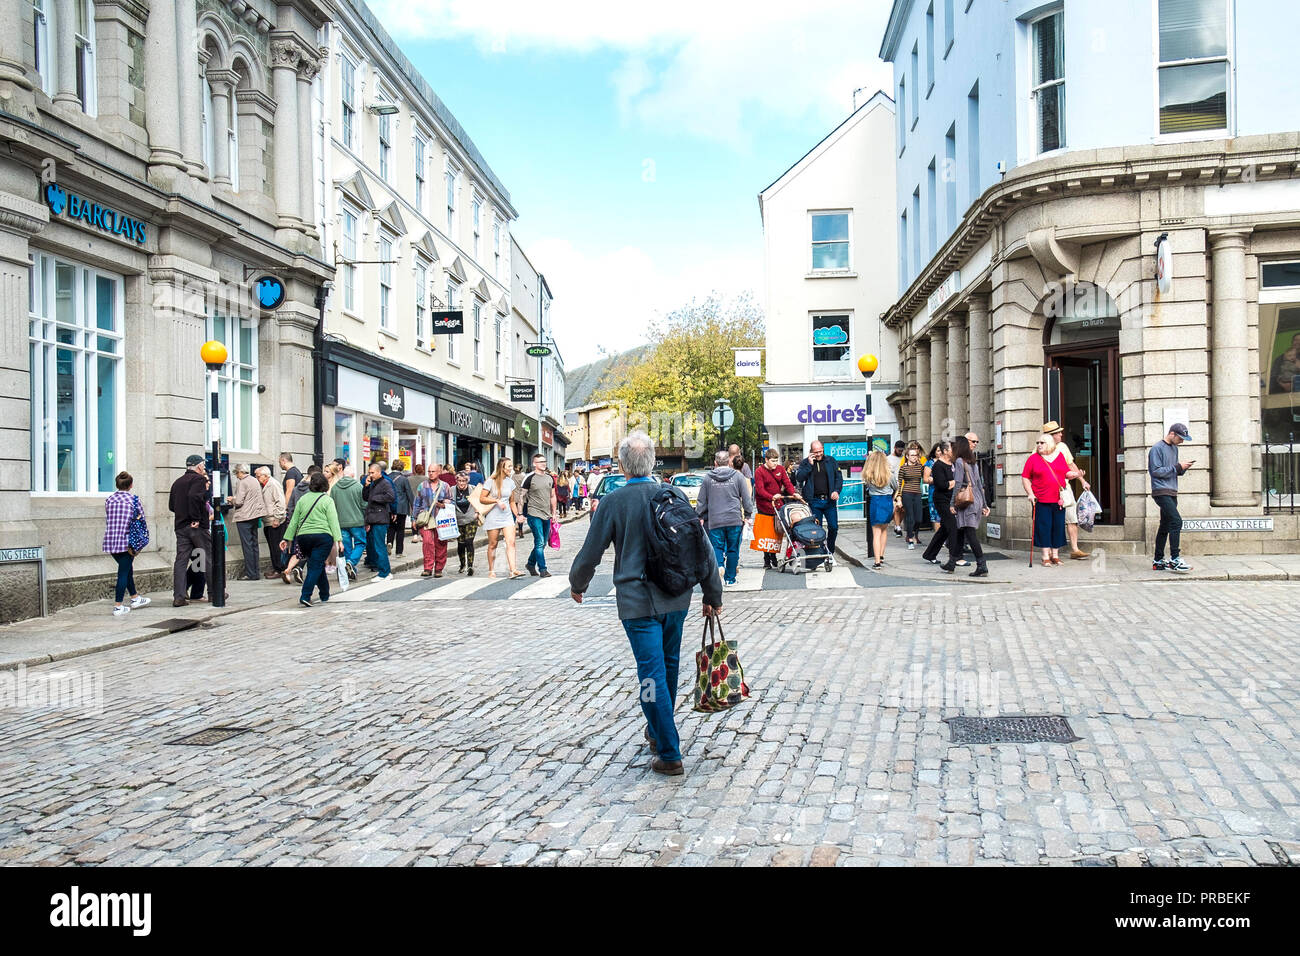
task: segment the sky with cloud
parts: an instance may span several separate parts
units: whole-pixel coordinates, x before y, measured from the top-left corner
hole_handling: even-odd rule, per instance
[[[891,85],[891,70],[876,57],[890,0],[810,0],[800,5],[752,0],[663,0],[654,4],[594,2],[590,0],[368,0],[377,16],[459,120],[509,190],[520,215],[512,230],[555,294],[554,314],[557,340],[569,368],[642,342],[650,319],[711,292],[762,294],[762,232],[756,196],[850,113],[855,88],[866,87],[858,102]]]

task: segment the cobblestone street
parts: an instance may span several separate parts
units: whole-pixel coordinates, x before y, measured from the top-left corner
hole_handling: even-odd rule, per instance
[[[297,610],[291,595],[278,606],[229,614],[210,626],[58,664],[1,673],[0,860],[10,863],[495,864],[741,865],[952,864],[1271,864],[1300,862],[1298,658],[1291,625],[1296,589],[1286,583],[1114,582],[1048,591],[1005,586],[923,592],[894,578],[878,586],[727,593],[724,614],[727,635],[737,640],[753,698],[731,714],[692,714],[688,697],[698,617],[688,619],[679,707],[686,774],[663,779],[648,770],[633,662],[610,597],[588,600],[392,600],[361,600]],[[947,716],[1000,714],[1064,714],[1080,741],[1070,744],[952,746]],[[168,746],[169,741],[211,726],[248,727],[250,732],[208,747]],[[566,528],[566,547],[552,566],[555,595],[587,524]],[[54,674],[90,699],[41,705]]]

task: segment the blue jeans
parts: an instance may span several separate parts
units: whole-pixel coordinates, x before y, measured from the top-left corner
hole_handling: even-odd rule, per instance
[[[328,602],[330,595],[329,576],[324,569],[333,543],[328,534],[304,534],[296,539],[302,551],[307,557],[307,568],[301,592],[300,599],[306,601],[310,600],[313,590],[319,587],[320,599]]]
[[[386,544],[388,524],[370,524],[366,540],[366,546],[372,559],[376,564],[376,569],[380,577],[387,577],[391,572]]]
[[[355,567],[360,563],[365,546],[365,529],[363,525],[358,527],[346,528],[341,528],[341,538],[343,545],[343,553],[346,560]]]
[[[680,650],[683,626],[687,611],[681,610],[658,616],[622,620],[636,661],[640,701],[651,735],[656,741],[661,759],[668,761],[681,760],[680,742],[673,716],[673,711],[678,685]]]
[[[713,545],[718,566],[724,569],[724,583],[735,584],[739,555],[739,551],[742,535],[742,526],[709,529],[708,534]]]
[[[133,566],[134,556],[128,552],[111,554],[118,566],[115,591],[115,604],[121,604],[128,591],[132,596],[137,594],[136,587],[133,576]]]
[[[546,571],[545,549],[549,543],[550,535],[550,520],[529,515],[526,520],[533,537],[533,548],[527,560],[526,567],[531,568],[535,567],[540,571]]]
[[[827,538],[826,545],[828,551],[832,556],[835,552],[835,545],[838,528],[838,503],[827,498],[818,498],[808,502],[813,517],[827,530]]]

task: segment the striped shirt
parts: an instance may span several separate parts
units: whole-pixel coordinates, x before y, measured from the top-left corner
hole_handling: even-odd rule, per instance
[[[924,465],[919,463],[913,464],[903,463],[899,468],[899,474],[903,493],[910,493],[921,494],[923,489]]]

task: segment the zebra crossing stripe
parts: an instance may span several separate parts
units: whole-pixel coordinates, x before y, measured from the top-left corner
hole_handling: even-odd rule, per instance
[[[479,577],[467,578],[431,588],[425,592],[417,595],[412,599],[423,601],[460,599],[502,582],[503,578],[490,578],[485,575]]]
[[[552,599],[569,595],[570,587],[567,575],[556,574],[548,579],[539,579],[520,589],[509,596],[509,600],[537,600]]]
[[[386,592],[415,583],[415,579],[408,577],[401,577],[394,574],[383,580],[376,579],[364,584],[354,584],[345,592],[339,591],[336,587],[332,587],[330,603],[340,602],[342,603],[363,602]]]
[[[849,568],[843,565],[837,565],[829,573],[819,570],[803,575],[805,587],[809,589],[834,589],[855,588],[859,587]]]
[[[761,568],[742,568],[737,571],[736,584],[731,587],[729,591],[762,591],[766,572]]]

